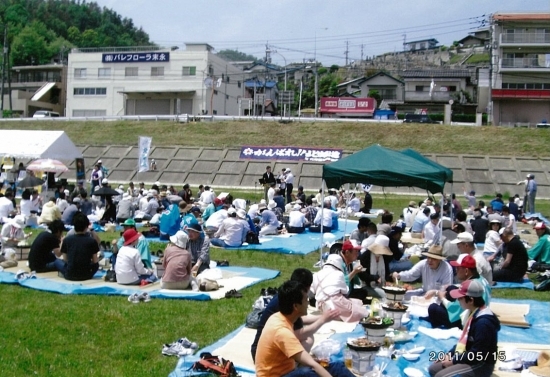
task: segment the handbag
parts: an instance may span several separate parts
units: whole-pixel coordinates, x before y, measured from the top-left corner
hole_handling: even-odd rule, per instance
[[[252,231],[249,231],[246,236],[246,241],[249,245],[256,244],[260,244],[258,234]]]
[[[247,315],[245,325],[248,328],[256,329],[260,326],[259,325],[264,309],[255,308]]]
[[[239,375],[236,370],[233,363],[229,360],[224,359],[218,356],[214,356],[208,352],[204,352],[200,354],[200,359],[192,365],[191,369],[196,372],[206,372],[216,376],[225,377],[238,377]]]
[[[106,275],[105,273],[104,280],[107,282],[117,282],[116,275],[116,273],[114,269],[109,269],[111,270],[107,270]]]

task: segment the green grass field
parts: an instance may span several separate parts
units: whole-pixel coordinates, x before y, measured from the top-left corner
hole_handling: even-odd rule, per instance
[[[175,367],[177,359],[161,356],[162,343],[169,343],[184,336],[204,346],[212,343],[240,326],[262,288],[279,286],[298,267],[311,268],[318,258],[318,252],[305,256],[258,252],[211,250],[213,260],[229,260],[231,265],[264,267],[282,271],[278,278],[243,290],[243,298],[203,302],[158,299],[136,305],[119,296],[68,296],[36,291],[13,285],[0,285],[2,324],[0,328],[0,375],[4,377],[41,376],[67,377],[82,376],[107,376],[136,377],[167,376]],[[233,147],[246,143],[261,144],[272,143],[274,134],[283,135],[286,144],[333,147],[356,150],[377,142],[391,148],[413,147],[421,152],[530,156],[535,157],[548,156],[549,132],[545,130],[510,129],[491,127],[451,127],[428,125],[317,124],[305,123],[283,124],[243,122],[178,124],[167,122],[8,122],[1,122],[0,129],[64,129],[76,144],[108,145],[136,145],[137,135],[152,135],[155,145],[169,145]],[[388,209],[398,215],[411,198],[403,196],[378,196],[374,196],[374,207]],[[550,301],[550,293],[521,290],[495,290],[493,296]],[[550,201],[537,200],[538,209],[546,216],[550,215]],[[234,193],[235,197],[254,198],[254,193]],[[103,233],[102,240],[112,239],[115,235]],[[163,244],[154,244],[152,250],[163,248]]]

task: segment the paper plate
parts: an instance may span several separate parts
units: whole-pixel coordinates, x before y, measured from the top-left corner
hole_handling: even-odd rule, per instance
[[[409,377],[423,377],[424,375],[424,374],[421,370],[414,368],[409,367],[404,369],[404,373]]]
[[[408,351],[409,354],[422,354],[420,353],[424,352],[425,348],[424,346],[417,346]]]
[[[403,358],[409,361],[415,361],[419,359],[421,355],[412,353],[407,353],[402,355]]]

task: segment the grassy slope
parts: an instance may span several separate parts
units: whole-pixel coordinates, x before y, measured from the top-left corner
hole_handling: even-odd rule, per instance
[[[277,286],[290,275],[294,268],[312,266],[318,254],[314,253],[304,256],[212,249],[212,260],[228,259],[232,265],[253,266],[278,269],[282,272],[278,278],[244,290],[242,299],[195,302],[180,300],[154,300],[148,304],[132,305],[123,297],[95,296],[66,296],[35,291],[16,286],[0,285],[3,325],[0,333],[2,376],[145,376],[166,376],[175,366],[177,359],[162,357],[160,353],[162,344],[186,336],[203,346],[211,343],[240,326],[262,287]],[[151,135],[155,145],[222,146],[238,147],[243,143],[262,145],[273,143],[273,134],[284,136],[280,143],[291,145],[326,146],[355,150],[376,142],[392,148],[413,147],[422,152],[487,154],[504,155],[547,156],[548,132],[541,130],[509,129],[486,127],[481,128],[403,125],[340,124],[336,125],[316,124],[255,124],[250,122],[181,124],[162,122],[54,123],[46,122],[20,123],[0,123],[0,128],[25,129],[65,129],[76,144],[135,144],[137,135]],[[374,197],[375,206],[399,213],[409,198],[389,195]],[[550,294],[521,290],[496,290],[493,296],[500,297],[550,300]],[[550,203],[541,200],[543,214],[550,212]],[[114,234],[102,234],[105,240],[113,238]],[[153,245],[152,251],[163,246]],[[253,194],[240,194],[246,198]]]

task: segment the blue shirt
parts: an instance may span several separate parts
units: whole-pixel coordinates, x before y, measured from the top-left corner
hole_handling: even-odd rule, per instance
[[[425,225],[430,221],[429,217],[427,216],[422,212],[421,212],[417,214],[417,215],[414,219],[413,224],[411,228],[411,232],[419,233],[423,230]]]
[[[261,217],[262,218],[261,223],[263,225],[267,225],[278,226],[279,223],[277,217],[273,211],[267,209],[262,212]]]

